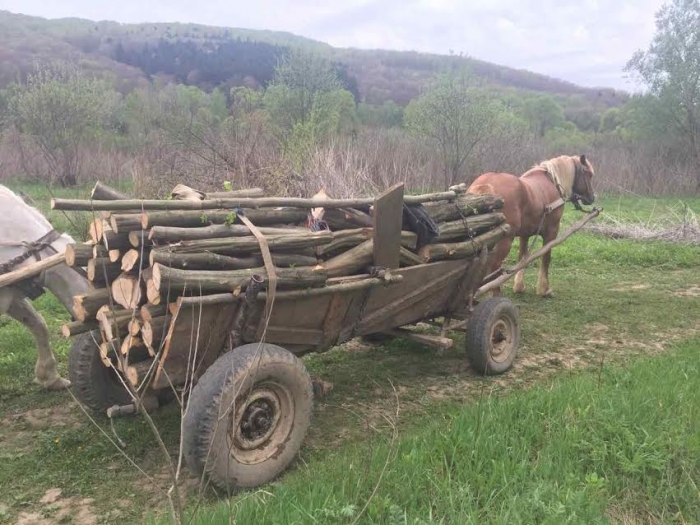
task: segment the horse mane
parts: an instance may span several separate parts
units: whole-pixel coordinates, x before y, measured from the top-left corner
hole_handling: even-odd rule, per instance
[[[576,161],[573,157],[566,155],[543,161],[536,165],[529,171],[524,176],[534,171],[543,171],[549,174],[552,178],[556,185],[558,185],[563,193],[563,198],[568,199],[572,194],[576,171]]]

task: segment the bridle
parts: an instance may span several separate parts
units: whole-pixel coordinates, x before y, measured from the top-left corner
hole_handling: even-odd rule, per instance
[[[590,177],[586,177],[585,174],[586,169],[581,162],[575,162],[575,168],[574,181],[572,187],[572,192],[571,196],[569,200],[574,204],[574,206],[578,211],[587,212],[581,205],[580,201],[582,196],[574,192],[574,188],[576,187],[576,181],[582,177],[586,187],[586,191],[588,195],[592,195],[593,191],[591,182]]]

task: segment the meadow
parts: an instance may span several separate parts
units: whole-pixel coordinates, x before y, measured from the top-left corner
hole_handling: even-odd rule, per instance
[[[534,295],[536,269],[526,272],[527,292],[518,296],[506,291],[520,309],[523,346],[512,370],[500,377],[481,378],[468,368],[461,337],[443,354],[400,338],[379,346],[354,341],[323,354],[303,358],[313,377],[332,383],[334,389],[317,400],[312,428],[296,463],[275,483],[228,497],[208,491],[200,496],[193,479],[186,479],[180,489],[187,494],[188,513],[197,523],[441,524],[488,523],[700,523],[700,398],[696,395],[700,387],[700,249],[699,245],[612,239],[581,232],[554,250],[550,277],[556,298],[545,300]],[[92,422],[68,393],[45,393],[32,383],[35,354],[31,335],[17,323],[3,316],[0,325],[0,523],[112,523],[169,522],[164,490],[169,487],[163,461],[145,422],[139,417],[110,421],[97,415]],[[652,223],[660,218],[700,211],[700,199],[604,196],[602,220]],[[61,372],[65,374],[70,342],[61,338],[59,328],[69,315],[49,293],[34,301],[49,325]],[[174,458],[178,454],[179,407],[167,406],[153,416]],[[49,196],[45,187],[12,185],[23,190],[46,212]],[[65,216],[54,212],[48,216],[59,229],[73,228]],[[574,209],[566,209],[566,224],[579,218]],[[144,472],[137,471],[122,455],[124,451]],[[123,441],[122,453],[110,441]]]

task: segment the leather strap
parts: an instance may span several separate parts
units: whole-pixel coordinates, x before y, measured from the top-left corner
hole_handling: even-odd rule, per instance
[[[265,314],[264,318],[265,320],[264,326],[267,327],[274,303],[277,281],[277,277],[267,240],[257,227],[242,213],[236,215],[256,238],[260,246],[265,268],[268,276],[268,284],[266,297]]]

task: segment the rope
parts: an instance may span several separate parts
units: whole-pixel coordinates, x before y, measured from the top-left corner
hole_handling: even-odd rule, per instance
[[[266,327],[270,317],[275,295],[277,283],[277,277],[275,269],[267,240],[257,227],[242,213],[237,213],[237,217],[243,222],[257,239],[260,246],[265,268],[267,272],[269,282],[266,296],[265,315],[264,315]]]

